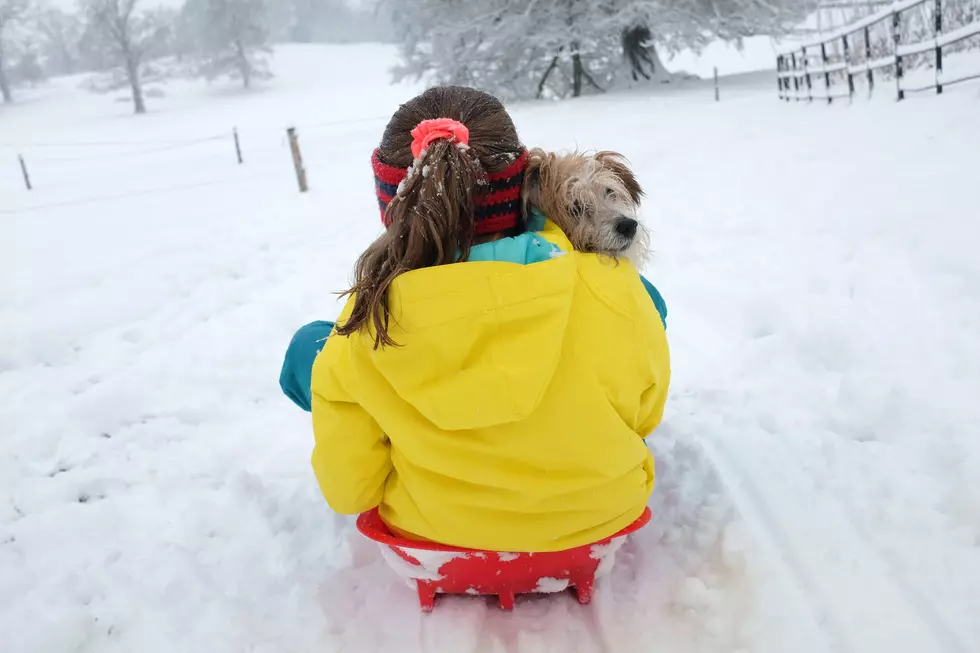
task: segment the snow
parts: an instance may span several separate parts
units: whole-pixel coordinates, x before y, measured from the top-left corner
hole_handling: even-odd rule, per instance
[[[538,582],[534,590],[539,593],[557,593],[566,590],[569,586],[570,580],[547,577],[543,577],[538,580]]]
[[[382,555],[391,568],[400,576],[409,580],[420,580],[438,581],[444,577],[440,572],[442,566],[452,560],[467,556],[461,552],[429,551],[417,549],[400,548],[402,552],[414,558],[419,564],[412,564],[403,558],[386,545],[379,545]]]
[[[607,575],[613,568],[615,564],[617,553],[626,542],[627,537],[615,537],[608,544],[602,545],[592,545],[590,552],[590,557],[600,561],[596,571],[596,578],[601,578]]]
[[[111,96],[87,96],[71,78],[26,92],[22,106],[0,107],[0,590],[3,653],[156,651],[577,651],[959,653],[980,650],[980,439],[980,336],[980,267],[975,155],[980,149],[980,84],[968,82],[894,103],[891,83],[869,100],[810,106],[778,102],[773,73],[724,77],[719,104],[707,83],[512,108],[523,141],[533,146],[624,151],[649,194],[644,208],[657,256],[645,272],[667,299],[674,378],[664,423],[648,440],[658,463],[652,522],[623,543],[589,607],[579,606],[572,593],[519,599],[513,614],[471,597],[441,597],[434,613],[421,618],[415,594],[348,518],[330,513],[311,474],[309,417],[281,395],[276,379],[292,330],[309,320],[334,318],[356,256],[381,230],[367,161],[390,112],[417,88],[383,85],[392,50],[377,46],[307,47],[279,50],[276,80],[252,94],[189,82],[172,83],[141,119]],[[298,194],[283,130],[297,126],[312,191]],[[28,160],[36,190],[24,190],[15,154]],[[238,167],[230,136],[237,125],[246,162]]]

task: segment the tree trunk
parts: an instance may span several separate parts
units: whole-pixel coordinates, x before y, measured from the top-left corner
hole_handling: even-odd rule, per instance
[[[0,43],[0,96],[2,96],[3,102],[9,104],[13,102],[13,97],[6,71],[6,65],[2,45]]]
[[[559,57],[561,55],[555,55],[539,82],[536,95],[536,99],[540,99],[543,93],[546,81],[558,65]],[[561,53],[561,47],[558,52]]]
[[[578,44],[572,44],[573,53],[572,57],[573,71],[573,98],[581,97],[583,76],[584,70],[580,54],[578,51]]]
[[[135,114],[146,114],[146,109],[139,74],[139,65],[130,52],[125,53],[126,64],[125,68],[130,85],[133,98]]]

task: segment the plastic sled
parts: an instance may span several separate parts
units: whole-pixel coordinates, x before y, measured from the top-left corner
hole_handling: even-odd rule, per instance
[[[357,520],[357,528],[365,537],[378,542],[387,563],[416,590],[422,612],[432,612],[438,594],[496,595],[503,610],[512,610],[517,594],[560,592],[574,586],[580,604],[587,604],[591,601],[595,580],[609,572],[615,561],[616,552],[625,543],[627,536],[645,526],[651,520],[651,511],[647,507],[638,519],[618,533],[595,543],[557,552],[511,553],[468,549],[406,539],[393,534],[380,518],[377,509],[361,514]]]

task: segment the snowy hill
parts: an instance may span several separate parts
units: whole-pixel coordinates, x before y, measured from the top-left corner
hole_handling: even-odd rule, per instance
[[[666,296],[675,378],[664,424],[649,440],[658,464],[652,524],[629,542],[589,608],[564,595],[520,600],[511,615],[480,599],[448,599],[423,618],[412,594],[353,529],[352,520],[330,514],[309,466],[310,420],[281,395],[277,383],[281,358],[294,328],[310,319],[334,317],[355,257],[380,230],[367,160],[391,111],[417,89],[386,85],[392,50],[373,46],[294,46],[277,52],[277,80],[254,94],[196,83],[171,84],[140,119],[113,96],[87,95],[68,79],[38,89],[19,107],[0,107],[0,625],[3,653],[258,651],[648,652],[814,652],[963,653],[980,650],[980,444],[975,433],[980,420],[980,273],[976,154],[980,149],[980,84],[965,84],[896,104],[887,95],[835,107],[780,104],[771,72],[724,78],[719,104],[707,83],[512,108],[522,136],[531,146],[619,149],[628,156],[649,194],[645,210],[659,256],[646,272]],[[297,126],[312,189],[298,194],[283,133]],[[35,190],[25,191],[16,154],[24,154]],[[231,128],[238,127],[245,163],[237,165]]]

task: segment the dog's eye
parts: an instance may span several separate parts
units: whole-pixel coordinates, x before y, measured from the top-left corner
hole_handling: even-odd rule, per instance
[[[615,192],[612,188],[607,188],[605,192],[605,194],[606,198],[610,198],[614,197],[616,193]]]
[[[573,217],[579,218],[584,215],[585,211],[583,204],[578,201],[574,201],[571,208],[571,213]]]

